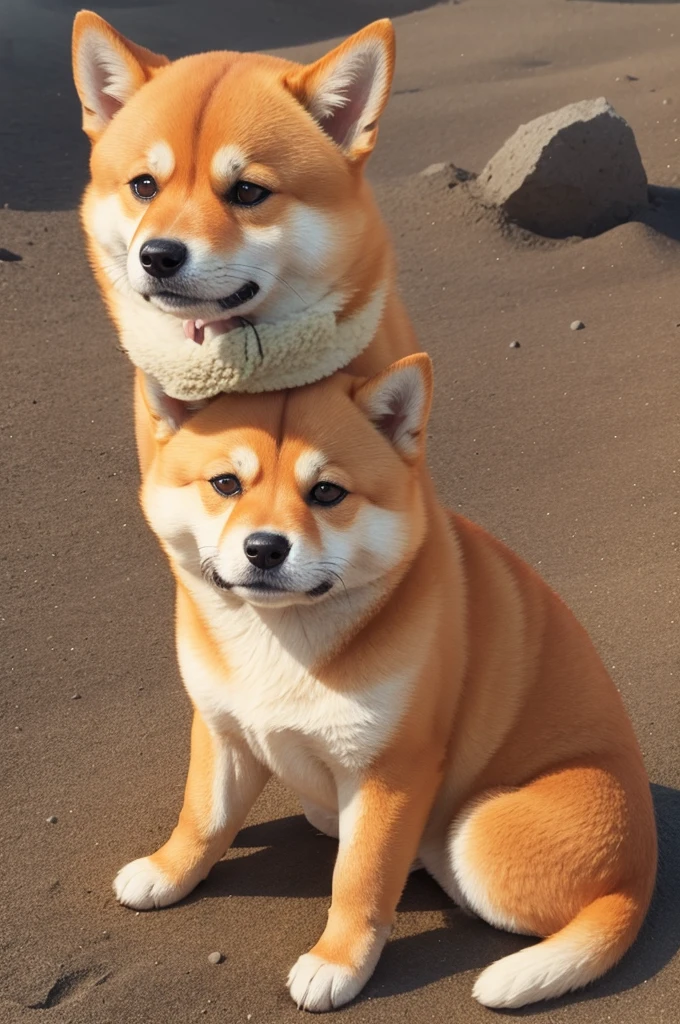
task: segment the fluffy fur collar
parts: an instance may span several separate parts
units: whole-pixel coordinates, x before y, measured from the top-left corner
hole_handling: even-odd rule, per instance
[[[260,392],[286,389],[312,383],[330,375],[346,366],[366,348],[375,336],[383,311],[386,290],[380,288],[363,308],[341,322],[332,312],[302,316],[277,324],[259,323],[255,328],[246,326],[209,338],[200,345],[189,339],[174,336],[160,338],[145,331],[123,331],[122,344],[134,364],[155,379],[169,397],[187,401],[194,401],[211,397],[221,392]]]

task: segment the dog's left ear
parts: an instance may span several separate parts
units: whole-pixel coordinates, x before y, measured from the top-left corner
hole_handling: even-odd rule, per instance
[[[394,28],[388,18],[375,22],[350,37],[338,47],[316,62],[286,75],[284,82],[288,89],[310,113],[322,128],[353,162],[362,162],[374,148],[377,136],[377,122],[387,102],[393,76],[395,56]]]
[[[209,399],[194,401],[190,402],[174,398],[166,394],[156,380],[148,374],[139,371],[140,375],[141,393],[146,409],[153,423],[153,433],[156,440],[162,443],[170,439],[194,413],[209,404]]]
[[[431,405],[433,388],[433,374],[431,360],[427,354],[419,353],[407,357],[393,364],[381,373],[360,385],[354,395],[355,401],[373,424],[390,442],[406,462],[414,463],[424,450],[424,438]]]
[[[90,11],[81,11],[75,16],[72,44],[73,74],[76,87],[83,109],[83,129],[93,143],[102,134],[116,112],[125,105],[135,92],[161,68],[169,63],[168,57],[154,53],[126,39],[102,18]]]

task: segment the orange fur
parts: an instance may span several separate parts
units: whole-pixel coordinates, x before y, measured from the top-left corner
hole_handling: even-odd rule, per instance
[[[311,387],[265,396],[222,396],[188,417],[177,432],[159,430],[162,413],[140,395],[137,412],[144,441],[142,504],[167,553],[179,586],[177,629],[182,674],[197,711],[185,805],[176,834],[152,860],[161,868],[161,902],[180,897],[219,857],[269,770],[277,771],[325,821],[339,814],[340,842],[329,921],[317,945],[297,962],[289,981],[292,996],[307,1009],[327,1009],[354,997],[374,969],[414,856],[463,906],[512,931],[546,937],[546,941],[490,966],[479,978],[474,994],[489,1006],[514,1006],[583,985],[610,967],[630,946],[644,917],[655,879],[655,828],[649,788],[638,746],[619,696],[581,625],[534,571],[483,529],[439,506],[422,457],[431,386],[429,361],[422,355],[407,358],[369,381],[342,374]],[[221,590],[201,577],[202,543],[214,537],[214,563],[225,574],[236,571],[240,548],[232,540],[251,528],[277,530],[294,538],[309,563],[325,566],[338,544],[348,553],[339,584],[318,602],[298,591],[275,604]],[[240,809],[213,834],[209,799],[214,739],[246,758],[248,786],[227,788]],[[350,493],[336,508],[316,508],[296,473],[309,454]],[[225,499],[210,492],[210,478],[234,470],[235,452],[251,452],[255,468],[238,497]],[[144,899],[128,888],[123,900],[137,907]]]

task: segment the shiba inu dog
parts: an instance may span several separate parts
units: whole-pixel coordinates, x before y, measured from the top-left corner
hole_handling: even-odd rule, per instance
[[[395,288],[392,248],[362,170],[377,138],[379,119],[387,101],[394,67],[394,34],[389,20],[373,23],[314,64],[305,66],[271,56],[226,52],[203,53],[172,62],[128,41],[94,13],[81,11],[74,20],[73,73],[83,110],[83,126],[92,143],[91,177],[81,209],[91,263],[124,347],[131,354],[155,345],[157,372],[164,370],[163,352],[183,352],[195,362],[200,355],[194,343],[209,346],[247,324],[255,328],[247,369],[250,390],[269,390],[310,382],[349,364],[359,373],[371,374],[419,347]],[[317,356],[312,345],[292,378],[289,361],[264,377],[257,358],[266,366],[266,331],[271,325],[295,321],[291,344],[300,336],[300,318],[323,318],[354,326],[350,348]],[[243,390],[243,366],[234,377],[236,390]],[[227,389],[223,382],[204,395]]]
[[[176,829],[159,851],[127,864],[114,881],[119,902],[139,910],[165,906],[185,897],[225,853],[272,772],[296,792],[311,823],[340,839],[329,916],[318,943],[293,966],[288,981],[291,997],[306,1010],[327,1011],[353,999],[369,979],[386,941],[405,880],[416,857],[457,903],[499,928],[545,939],[489,966],[475,983],[475,998],[489,1007],[515,1007],[582,987],[612,966],[632,944],[646,913],[655,880],[656,838],[650,791],[638,746],[618,693],[580,624],[535,572],[484,530],[440,507],[424,464],[424,441],[432,384],[429,358],[411,355],[369,378],[342,373],[311,386],[265,395],[222,395],[194,413],[141,386],[138,413],[147,434],[141,498],[145,514],[169,559],[177,585],[177,647],[182,676],[195,710],[185,800]]]

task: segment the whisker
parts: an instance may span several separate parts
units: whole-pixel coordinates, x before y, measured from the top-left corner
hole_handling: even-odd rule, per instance
[[[214,570],[213,559],[209,556],[202,559],[200,563],[200,569],[202,577],[208,582],[212,581]]]
[[[337,559],[333,560],[326,560],[317,562],[316,566],[324,569],[334,578],[340,583],[343,588],[346,597],[351,611],[352,610],[351,599],[343,578],[341,574],[337,570],[339,562],[345,563],[346,566],[352,563],[347,559]]]
[[[273,272],[269,271],[262,267],[248,265],[230,262],[227,266],[244,270],[255,271],[259,273],[265,274],[273,278],[293,292],[302,303],[306,300],[296,290],[292,285],[283,278]]]
[[[260,336],[254,324],[246,318],[241,316],[236,317],[242,325],[250,327],[255,335],[256,340],[261,361],[263,361],[264,357]],[[247,345],[246,347],[246,358],[247,356]]]
[[[352,608],[350,597],[349,593],[342,577],[340,574],[332,570],[328,569],[329,574],[337,579],[340,583],[343,588],[347,600],[351,612]]]

